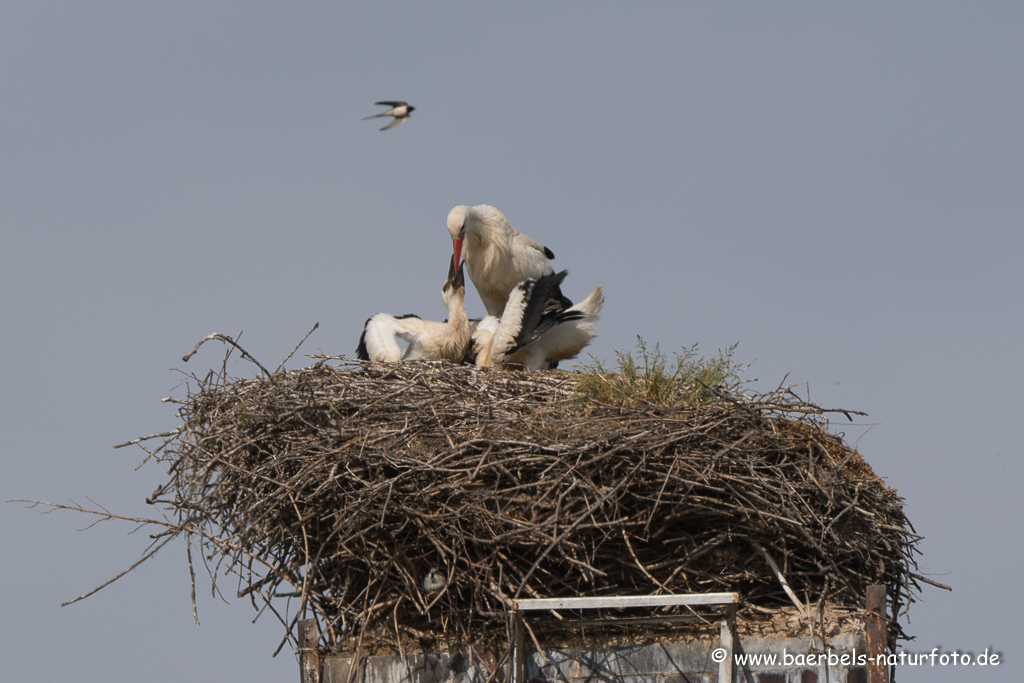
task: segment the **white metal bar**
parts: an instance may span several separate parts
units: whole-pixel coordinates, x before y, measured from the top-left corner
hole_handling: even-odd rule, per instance
[[[682,605],[734,604],[738,602],[738,593],[731,592],[691,594],[682,594],[651,596],[620,596],[532,599],[524,599],[516,601],[515,609],[519,611],[536,610],[619,608],[628,607],[650,607]]]
[[[523,636],[525,611],[568,609],[583,609],[672,606],[677,605],[702,605],[725,604],[730,605],[729,613],[723,623],[722,637],[724,646],[728,653],[727,661],[720,665],[720,681],[732,681],[732,641],[731,630],[727,631],[725,624],[735,618],[735,605],[739,600],[739,593],[731,592],[698,594],[682,594],[651,596],[615,596],[570,598],[522,599],[514,602],[514,638],[512,683],[524,683]]]
[[[732,683],[733,679],[734,640],[733,635],[733,630],[736,614],[736,606],[730,605],[727,610],[726,618],[722,620],[720,629],[721,647],[726,651],[726,655],[719,664],[719,674],[718,681],[722,683]]]

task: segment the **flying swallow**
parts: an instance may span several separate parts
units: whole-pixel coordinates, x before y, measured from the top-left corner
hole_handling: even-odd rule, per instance
[[[389,116],[393,116],[394,120],[379,130],[383,131],[392,128],[408,120],[410,113],[416,108],[403,101],[381,101],[374,104],[391,107],[388,110],[378,114],[363,118],[362,120],[367,120],[373,118]]]

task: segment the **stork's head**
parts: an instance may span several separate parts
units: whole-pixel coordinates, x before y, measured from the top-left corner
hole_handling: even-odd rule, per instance
[[[456,266],[456,259],[454,254],[449,263],[448,275],[442,287],[442,301],[447,307],[453,296],[458,295],[464,296],[465,290],[464,273],[461,261]]]
[[[455,262],[454,267],[461,267],[460,261],[465,233],[469,207],[465,205],[458,205],[453,208],[448,215],[447,220],[447,228],[453,242],[453,257]]]

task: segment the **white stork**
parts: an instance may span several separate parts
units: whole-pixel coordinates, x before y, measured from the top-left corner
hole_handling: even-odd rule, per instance
[[[550,261],[555,256],[551,250],[511,226],[502,212],[490,205],[467,206],[459,205],[452,209],[447,218],[447,229],[453,241],[453,251],[456,262],[463,258],[470,278],[474,284],[489,315],[500,318],[512,291],[522,281],[551,275],[554,271]],[[573,303],[558,292],[551,302],[555,308],[569,308]]]
[[[454,258],[449,265],[448,276],[442,288],[442,300],[450,313],[446,322],[425,321],[412,314],[397,317],[386,313],[377,313],[366,321],[356,353],[360,360],[395,362],[402,360],[446,360],[456,363],[462,362],[470,342],[470,326],[465,314],[464,299],[465,287],[462,267],[456,268]],[[398,343],[399,338],[407,342],[408,346],[403,354]]]
[[[550,306],[560,295],[559,285],[566,275],[566,271],[536,279],[528,279],[516,286],[509,297],[502,318],[488,316],[474,324],[467,360],[481,367],[496,365],[520,365],[531,371],[554,367],[559,361],[571,359],[590,343],[594,336],[597,317],[604,301],[602,286],[597,287],[582,302],[563,311]]]

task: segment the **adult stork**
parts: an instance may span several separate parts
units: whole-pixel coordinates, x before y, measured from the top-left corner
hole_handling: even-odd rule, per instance
[[[551,262],[555,254],[549,249],[511,226],[504,214],[495,207],[488,205],[467,206],[459,205],[452,209],[447,218],[447,229],[453,241],[453,253],[456,260],[463,259],[470,278],[477,290],[488,314],[500,318],[511,293],[520,282],[529,279],[536,279],[555,273]],[[550,301],[555,308],[563,309],[571,307],[573,303],[557,290],[557,295]]]
[[[551,369],[560,361],[574,358],[594,338],[597,317],[604,301],[602,286],[597,287],[579,304],[563,310],[552,306],[559,295],[560,285],[567,273],[563,271],[536,279],[528,279],[518,284],[510,294],[501,319],[489,315],[473,325],[467,360],[481,367],[496,365],[519,365],[529,370]]]
[[[377,313],[366,321],[356,352],[357,358],[364,360],[395,362],[402,360],[446,360],[457,363],[462,362],[470,342],[470,328],[464,305],[465,288],[463,271],[461,264],[456,269],[454,257],[449,264],[448,275],[442,288],[442,301],[449,311],[448,320],[444,322],[426,321],[415,315],[394,316],[386,313]],[[399,347],[398,338],[409,344],[403,353]]]

